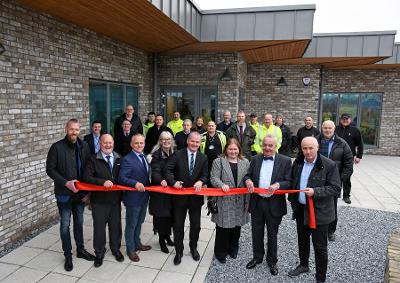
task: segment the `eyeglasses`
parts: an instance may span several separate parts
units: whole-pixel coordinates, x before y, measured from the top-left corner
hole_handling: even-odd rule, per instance
[[[171,139],[160,139],[161,142],[171,141]]]

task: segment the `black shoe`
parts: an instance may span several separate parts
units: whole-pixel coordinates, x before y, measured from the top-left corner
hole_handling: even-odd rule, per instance
[[[179,265],[181,263],[182,255],[178,253],[177,253],[174,258],[174,265]]]
[[[220,258],[216,257],[216,258],[221,264],[225,264],[226,262],[226,258]]]
[[[118,250],[119,251],[113,252],[112,253],[115,258],[117,260],[115,261],[122,262],[124,261],[124,257],[122,253]]]
[[[104,257],[102,256],[96,256],[94,262],[94,267],[100,267],[103,263],[103,261]]]
[[[229,255],[231,258],[236,259],[238,254],[237,250],[236,252],[230,252]]]
[[[169,250],[164,240],[163,239],[159,239],[159,244],[162,252],[168,254],[169,252]]]
[[[301,265],[298,265],[296,268],[288,272],[288,275],[291,277],[295,277],[303,273],[309,272],[309,267],[305,267]]]
[[[72,271],[73,269],[72,256],[66,256],[65,258],[64,269],[68,272]]]
[[[271,274],[275,276],[278,275],[278,269],[276,264],[268,264],[269,268]]]
[[[348,204],[352,204],[351,203],[350,197],[343,197],[343,201]]]
[[[82,250],[81,250],[77,252],[77,256],[78,258],[82,258],[89,261],[94,261],[96,257],[88,252],[84,249]]]
[[[192,257],[195,261],[199,261],[200,259],[200,255],[196,248],[192,248],[190,252],[191,252]]]
[[[252,259],[248,264],[247,262],[246,268],[248,269],[252,269],[256,267],[257,265],[262,263],[262,261],[260,260]]]
[[[169,235],[165,237],[166,242],[168,246],[174,246],[174,243],[171,239]]]
[[[328,240],[332,242],[335,241],[335,234],[333,233],[329,234],[328,235]]]

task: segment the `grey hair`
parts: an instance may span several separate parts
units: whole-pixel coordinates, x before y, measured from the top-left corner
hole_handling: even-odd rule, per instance
[[[264,144],[264,140],[267,138],[272,138],[274,141],[276,146],[277,144],[277,137],[275,135],[271,134],[265,134],[267,135],[263,138],[263,142]]]
[[[188,139],[190,139],[194,136],[198,136],[201,140],[201,134],[196,131],[192,131],[188,136],[187,140]]]
[[[183,121],[183,125],[185,123],[190,123],[191,126],[193,124],[191,120],[190,119],[186,119]]]
[[[171,141],[171,154],[175,153],[174,152],[175,145],[175,141],[173,136],[170,132],[166,131],[162,131],[160,135],[157,143],[153,148],[151,151],[150,155],[151,155],[155,152],[161,148],[161,139],[166,138],[170,139]]]

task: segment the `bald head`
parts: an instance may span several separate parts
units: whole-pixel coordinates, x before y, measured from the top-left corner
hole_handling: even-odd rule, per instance
[[[329,120],[327,120],[322,123],[321,130],[324,138],[327,139],[331,139],[334,134],[335,129],[335,125],[333,121]]]
[[[317,139],[314,137],[304,137],[301,143],[301,148],[304,156],[307,162],[313,162],[315,159],[316,158],[319,147]]]
[[[103,134],[100,138],[100,149],[104,154],[108,155],[112,153],[114,146],[114,142],[113,137],[109,134]]]

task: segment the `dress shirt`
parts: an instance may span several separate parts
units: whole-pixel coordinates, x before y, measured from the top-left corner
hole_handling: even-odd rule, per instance
[[[242,128],[243,134],[246,128],[246,123],[242,123],[244,124],[242,125],[237,124],[237,129],[240,134],[240,126],[242,126]]]
[[[97,136],[93,134],[93,140],[95,149],[95,153],[97,153],[100,149],[100,143],[99,145],[100,140],[100,136]]]
[[[310,163],[305,160],[307,159],[304,159],[304,163],[301,174],[300,183],[300,190],[305,190],[303,189],[307,188],[309,176],[310,176],[312,170],[313,170],[316,161],[316,157],[313,162]],[[304,192],[300,192],[298,196],[298,202],[305,205],[306,203],[306,196]]]
[[[144,157],[146,167],[146,171],[149,172],[149,167],[146,157],[143,153],[144,152],[139,153],[133,150],[132,150],[135,154],[141,163],[143,163],[142,160],[141,155],[145,156]]]
[[[275,158],[275,154],[273,157],[273,160],[264,160],[262,161],[262,165],[260,170],[259,187],[262,188],[267,188],[271,185],[271,181],[273,170]],[[261,197],[266,198],[270,197],[272,195],[270,194],[259,194]]]
[[[114,164],[114,158],[113,153],[109,154],[105,154],[105,153],[101,151],[102,156],[105,161],[107,162],[107,160],[106,156],[110,156],[110,160],[111,164]]]

